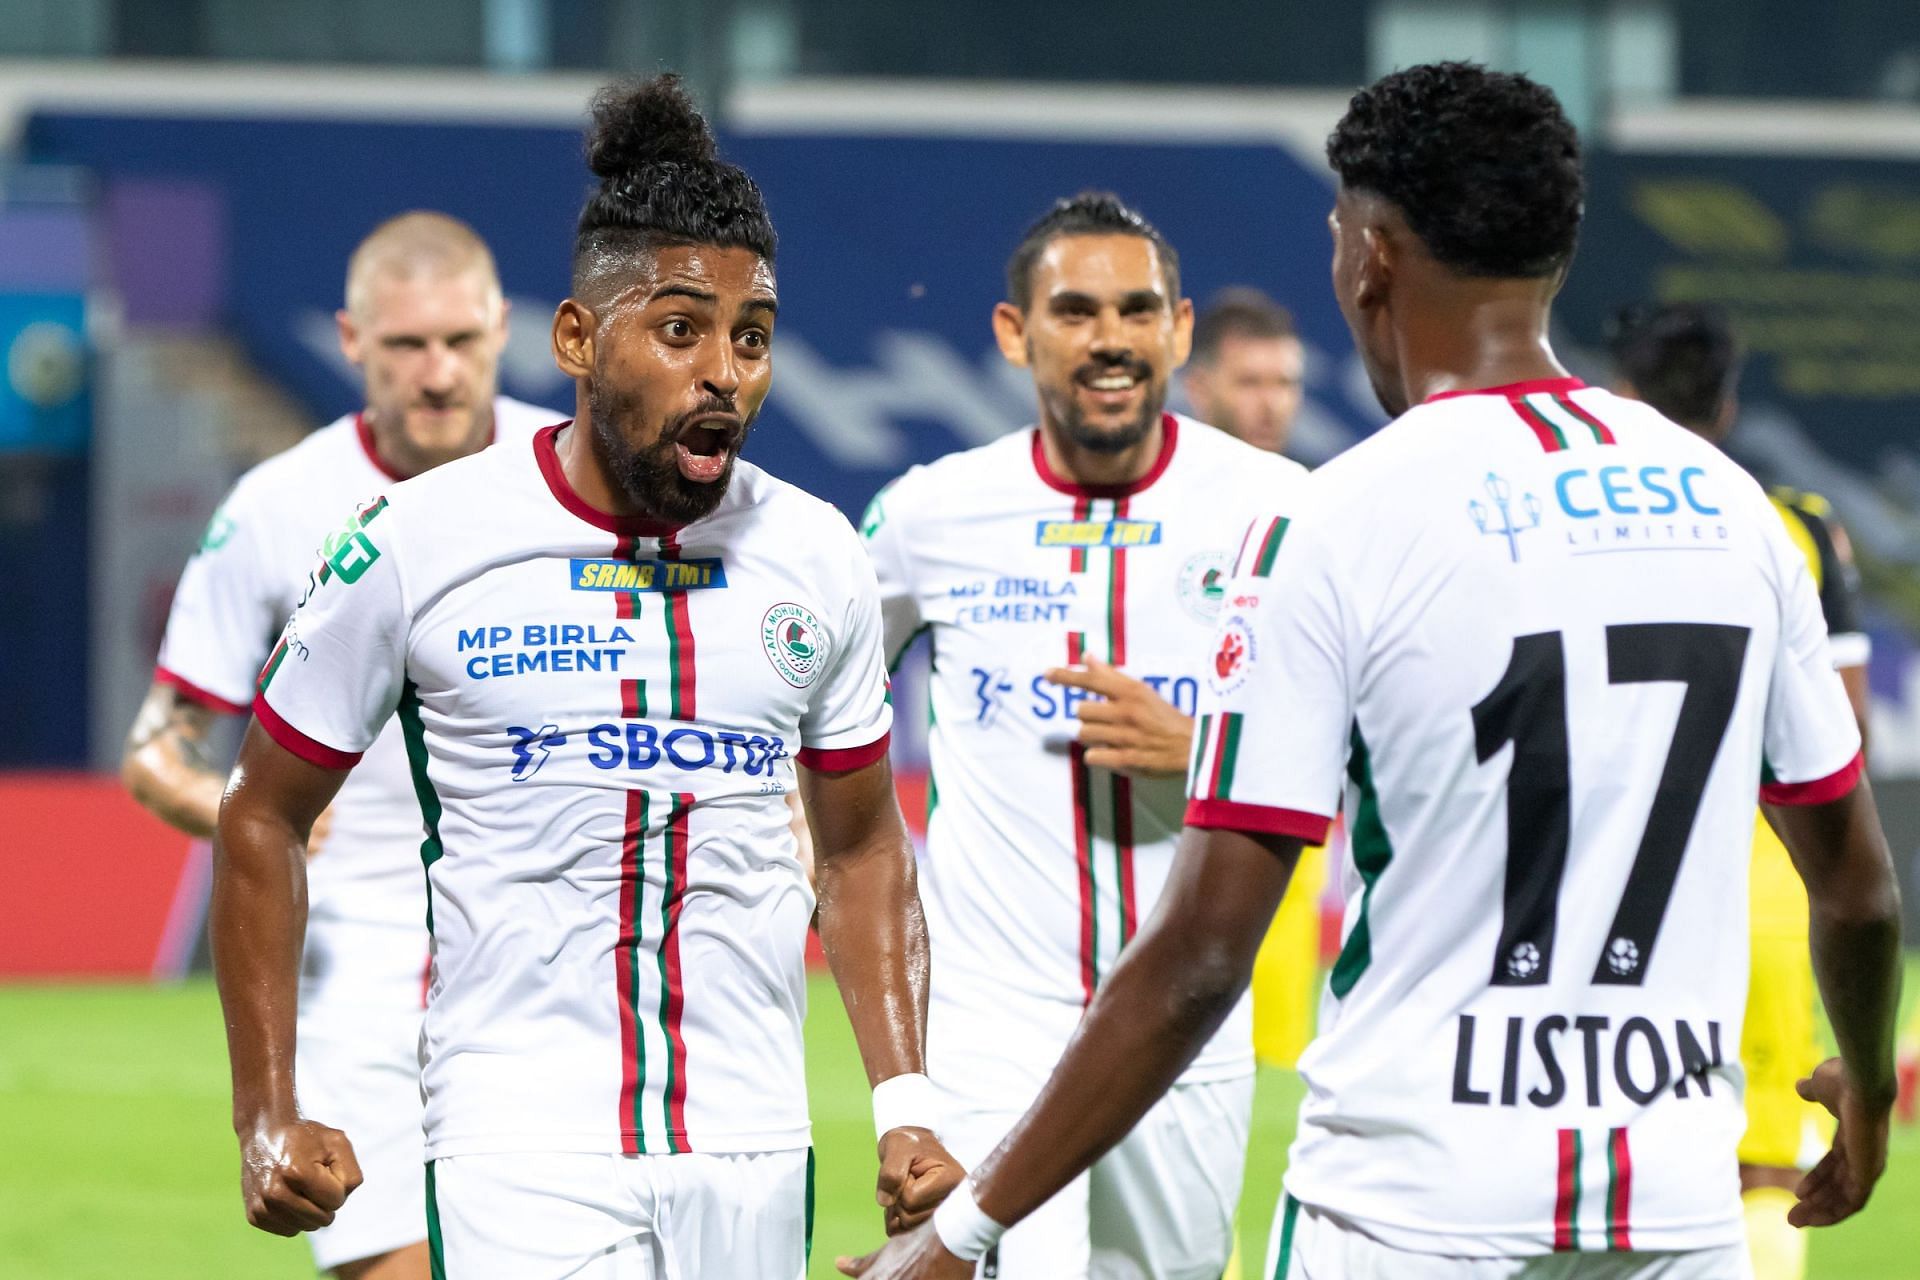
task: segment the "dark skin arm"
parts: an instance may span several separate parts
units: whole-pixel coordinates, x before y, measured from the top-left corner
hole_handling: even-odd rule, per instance
[[[361,1183],[361,1173],[346,1134],[300,1116],[294,1088],[297,990],[306,919],[306,847],[311,827],[343,783],[347,773],[313,766],[280,747],[255,722],[250,724],[221,807],[214,845],[214,882],[209,924],[216,975],[226,1027],[232,1075],[234,1128],[241,1144],[243,1197],[249,1221],[262,1230],[288,1236],[330,1224],[347,1195]]]
[[[1249,983],[1255,957],[1284,893],[1303,845],[1295,838],[1189,828],[1183,834],[1167,886],[1146,926],[1125,950],[1107,982],[1101,986],[1056,1070],[1034,1104],[990,1157],[973,1172],[977,1202],[988,1217],[1010,1226],[1024,1218],[1124,1138],[1169,1088],[1223,1022]],[[875,1280],[972,1276],[972,1266],[950,1255],[929,1226],[858,1262],[843,1263],[842,1271]]]
[[[799,768],[799,787],[813,841],[818,932],[855,1034],[871,1086],[902,1074],[923,1073],[928,981],[928,950],[911,842],[899,810],[889,762],[884,757],[862,768],[836,774]],[[890,1234],[923,1222],[965,1173],[928,1128],[898,1127],[880,1136],[877,1195]]]
[[[1896,1096],[1894,1041],[1900,986],[1900,898],[1895,871],[1868,784],[1864,778],[1848,795],[1825,805],[1766,807],[1767,816],[1790,853],[1809,893],[1812,965],[1840,1052],[1799,1085],[1801,1096],[1826,1106],[1838,1119],[1833,1148],[1800,1183],[1789,1221],[1799,1227],[1837,1224],[1863,1208],[1886,1164],[1889,1116]]]

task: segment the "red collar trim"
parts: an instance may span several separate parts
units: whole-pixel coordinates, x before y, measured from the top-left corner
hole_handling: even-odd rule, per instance
[[[1032,461],[1039,478],[1052,489],[1071,496],[1098,499],[1116,499],[1129,497],[1144,491],[1160,479],[1171,463],[1177,444],[1179,424],[1174,414],[1162,414],[1163,439],[1160,453],[1148,471],[1131,483],[1112,485],[1085,485],[1066,479],[1053,470],[1047,459],[1039,426],[1032,429],[1031,442]]]
[[[1562,394],[1585,388],[1587,384],[1577,377],[1567,377],[1532,380],[1492,387],[1453,390],[1437,393],[1426,398],[1422,403],[1432,403],[1443,400],[1473,395],[1497,395],[1514,398],[1536,393]]]
[[[410,478],[392,467],[378,452],[377,444],[364,411],[355,413],[355,430],[364,451],[371,464],[385,477],[394,481],[402,481]]]
[[[541,473],[555,500],[571,514],[600,529],[623,536],[664,537],[678,532],[682,525],[644,516],[615,516],[592,507],[576,492],[567,479],[557,453],[556,441],[559,431],[573,424],[571,419],[539,430],[533,437],[533,449]]]

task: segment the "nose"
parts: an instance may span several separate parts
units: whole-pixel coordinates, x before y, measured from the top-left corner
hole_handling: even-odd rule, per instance
[[[429,343],[422,379],[422,389],[429,394],[441,395],[450,393],[457,389],[460,371],[459,358],[450,346],[441,342]]]
[[[742,384],[741,365],[731,339],[721,334],[717,340],[709,339],[708,352],[700,367],[700,378],[703,389],[712,396],[729,402],[735,398]]]
[[[1104,307],[1098,312],[1093,333],[1093,350],[1095,354],[1112,356],[1123,355],[1129,350],[1124,328],[1118,309],[1113,307]]]

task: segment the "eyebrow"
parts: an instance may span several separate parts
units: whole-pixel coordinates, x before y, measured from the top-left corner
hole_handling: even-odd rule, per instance
[[[717,296],[712,292],[681,284],[666,284],[655,290],[649,297],[650,302],[672,297],[679,297],[710,305],[717,303]],[[763,310],[777,315],[778,305],[776,300],[769,296],[760,296],[749,299],[742,304],[742,311]]]
[[[1047,304],[1051,307],[1081,307],[1096,309],[1100,306],[1100,299],[1088,294],[1076,291],[1063,291],[1050,296]],[[1166,300],[1160,292],[1149,289],[1128,291],[1119,298],[1118,305],[1123,308],[1148,306],[1159,307],[1166,305]]]

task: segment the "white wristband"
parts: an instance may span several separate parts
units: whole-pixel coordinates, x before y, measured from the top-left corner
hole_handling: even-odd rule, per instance
[[[981,1210],[975,1199],[973,1181],[969,1177],[955,1188],[936,1210],[932,1220],[934,1230],[945,1248],[957,1258],[966,1262],[975,1262],[996,1245],[1007,1229]]]
[[[935,1119],[938,1108],[937,1096],[929,1078],[922,1073],[904,1073],[882,1081],[872,1090],[872,1106],[877,1137],[883,1136],[892,1129],[906,1127],[920,1127],[932,1131],[936,1129]]]

